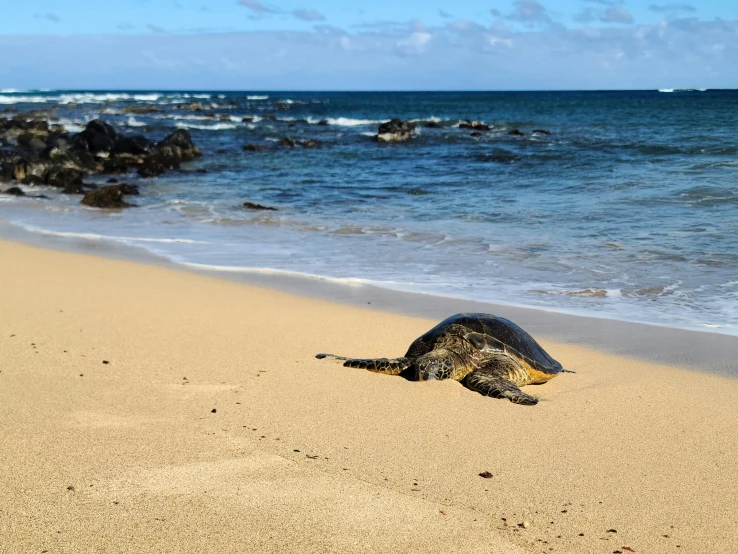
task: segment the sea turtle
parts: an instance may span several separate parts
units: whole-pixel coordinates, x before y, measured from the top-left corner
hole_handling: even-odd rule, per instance
[[[391,375],[407,372],[408,377],[418,380],[444,379],[449,378],[462,382],[466,387],[487,396],[506,398],[516,404],[535,405],[539,400],[521,391],[520,386],[545,383],[564,370],[561,364],[549,356],[544,350],[526,331],[507,319],[484,313],[464,313],[450,316],[413,342],[403,358],[356,359],[328,354],[315,355],[319,359],[330,357],[344,361],[343,365]]]

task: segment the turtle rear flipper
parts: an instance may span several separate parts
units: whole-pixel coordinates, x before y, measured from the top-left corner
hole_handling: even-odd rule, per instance
[[[538,403],[538,399],[521,391],[519,387],[512,382],[490,372],[483,370],[476,370],[467,376],[464,380],[464,385],[471,390],[478,392],[483,395],[498,398],[507,398],[513,403],[525,405],[534,405]]]
[[[369,371],[391,375],[398,375],[410,366],[411,360],[405,357],[390,359],[385,358],[371,359],[357,359],[338,356],[331,354],[317,354],[315,358],[322,359],[329,357],[344,361],[344,367],[365,369]]]

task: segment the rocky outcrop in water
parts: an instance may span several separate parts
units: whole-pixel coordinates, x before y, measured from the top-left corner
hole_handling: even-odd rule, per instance
[[[21,189],[18,187],[12,187],[8,189],[1,192],[4,194],[15,196],[26,196],[25,192]]]
[[[392,142],[408,140],[415,132],[416,127],[415,123],[394,118],[388,122],[380,124],[378,131],[377,140],[379,142]]]
[[[313,139],[306,139],[308,140],[297,141],[297,144],[302,147],[307,148],[317,148],[321,146],[320,142]]]
[[[262,205],[250,202],[246,202],[242,205],[247,209],[252,210],[273,211],[277,211],[277,208]]]
[[[29,184],[44,184],[62,188],[65,192],[76,193],[82,192],[82,180],[85,175],[101,174],[123,174],[136,168],[143,177],[158,176],[170,169],[178,168],[180,164],[201,156],[201,152],[194,144],[188,131],[180,128],[156,144],[143,135],[121,135],[108,123],[100,119],[91,120],[82,132],[71,135],[60,125],[51,125],[34,114],[26,113],[0,119],[0,138],[4,144],[15,142],[15,146],[0,146],[0,180]]]
[[[133,194],[135,195],[139,194],[138,187],[136,186],[124,184],[105,186],[93,191],[87,192],[81,201],[81,204],[92,207],[101,208],[123,208],[132,207],[135,205],[129,203],[124,200],[124,196]]]
[[[127,114],[142,115],[161,112],[164,111],[154,106],[146,105],[132,105],[130,106],[125,106],[123,109],[123,113]]]
[[[86,149],[93,154],[108,153],[114,148],[118,139],[118,134],[112,126],[98,118],[89,122],[81,134],[85,142],[86,140]],[[80,146],[84,146],[85,143],[80,142]]]
[[[63,188],[73,185],[81,185],[84,173],[78,170],[61,166],[52,166],[46,171],[45,178],[45,184]]]
[[[459,123],[459,128],[464,129],[471,129],[475,131],[490,131],[490,126],[485,124],[478,121],[465,120]]]

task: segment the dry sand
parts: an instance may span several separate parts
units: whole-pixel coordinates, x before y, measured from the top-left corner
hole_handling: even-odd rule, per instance
[[[0,242],[0,552],[392,552],[738,553],[738,380],[631,360],[580,347],[539,340],[545,348],[575,374],[563,374],[544,385],[524,389],[542,399],[535,408],[479,396],[454,382],[417,383],[340,366],[312,356],[322,351],[359,356],[402,355],[411,341],[437,322],[367,310],[162,268]]]

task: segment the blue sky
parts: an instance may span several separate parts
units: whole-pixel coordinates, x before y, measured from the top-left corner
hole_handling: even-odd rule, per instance
[[[463,1],[382,0],[343,2],[328,0],[123,0],[113,2],[78,0],[69,2],[0,0],[0,88],[151,88],[226,89],[460,89],[703,88],[738,88],[738,2],[722,0],[637,2],[624,0],[547,0]]]

